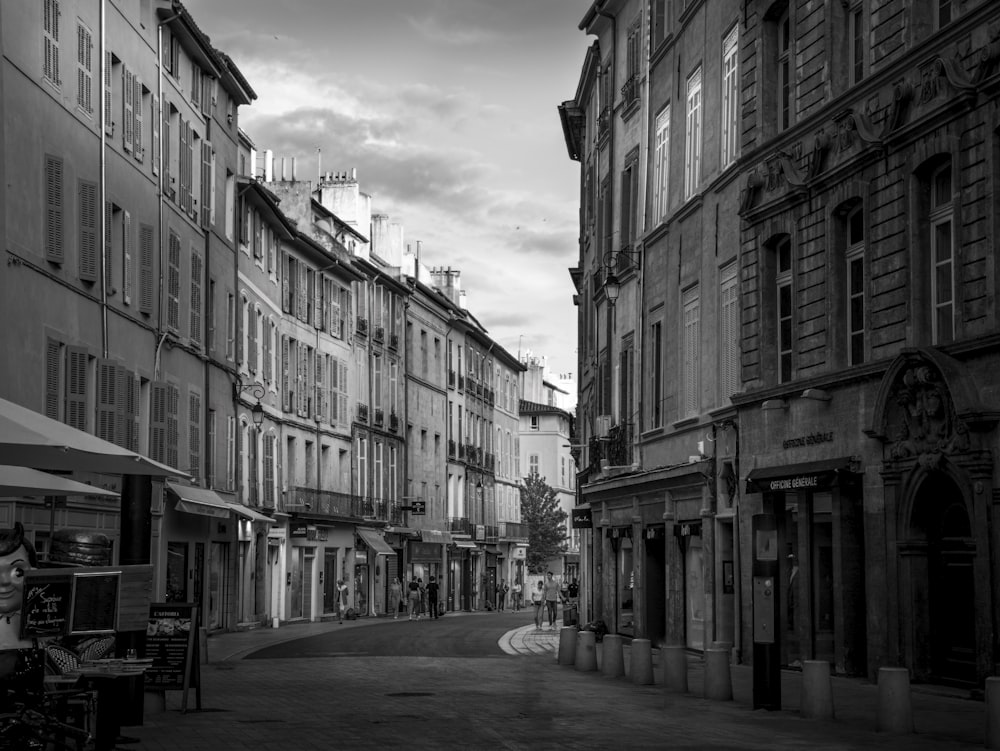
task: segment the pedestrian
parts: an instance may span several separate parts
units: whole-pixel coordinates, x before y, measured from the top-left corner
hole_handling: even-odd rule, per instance
[[[402,585],[399,577],[394,577],[390,587],[389,602],[389,611],[392,615],[393,619],[397,619],[402,598]]]
[[[427,591],[422,578],[418,578],[419,597],[418,620],[421,615],[425,615],[427,612]]]
[[[513,610],[519,612],[521,605],[521,584],[517,579],[511,588],[511,598]]]
[[[554,630],[558,603],[564,600],[559,583],[554,580],[552,571],[546,572],[546,579],[543,585],[545,603],[548,615],[548,620],[550,629]]]
[[[408,608],[409,620],[414,620],[419,618],[420,590],[417,577],[414,576],[408,586]]]
[[[544,584],[540,579],[536,587],[538,588],[531,590],[531,601],[534,608],[534,618],[536,630],[542,630],[542,609],[544,601]]]
[[[501,579],[500,583],[497,587],[497,609],[502,612],[505,608],[506,598],[509,591],[509,587],[504,579]]]
[[[339,579],[337,583],[338,598],[338,609],[339,621],[342,625],[344,615],[348,605],[349,589],[344,579]]]
[[[438,599],[439,593],[439,586],[435,576],[431,576],[426,588],[428,603],[428,617],[436,619],[439,617],[439,603]]]
[[[574,577],[569,585],[567,589],[569,600],[571,604],[576,604],[579,594],[579,587],[577,578]]]

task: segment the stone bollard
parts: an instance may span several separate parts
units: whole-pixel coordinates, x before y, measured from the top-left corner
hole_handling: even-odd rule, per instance
[[[560,629],[558,656],[557,662],[561,665],[573,665],[577,646],[577,628],[570,626],[565,626]]]
[[[649,639],[632,639],[630,661],[630,669],[632,682],[637,685],[654,685],[654,679],[652,663],[651,643]]]
[[[896,667],[881,667],[878,674],[878,694],[877,731],[899,734],[912,733],[914,729],[912,713],[908,669]]]
[[[704,698],[725,701],[733,700],[732,684],[729,661],[729,649],[705,649],[705,661]]]
[[[609,634],[604,636],[602,643],[603,662],[602,667],[602,672],[605,677],[618,678],[626,674],[625,673],[622,644],[623,642],[622,636],[615,634]]]
[[[583,630],[578,633],[576,642],[575,666],[576,670],[583,672],[596,671],[597,667],[596,658],[596,632]]]
[[[667,691],[679,693],[688,693],[688,665],[686,648],[682,646],[666,646],[662,650],[664,665],[664,684]]]
[[[1000,677],[987,677],[985,683],[986,734],[985,748],[990,749],[1000,749]]]
[[[803,717],[811,719],[834,719],[834,712],[832,692],[831,674],[829,662],[816,660],[804,660],[803,664],[802,683],[801,713]]]

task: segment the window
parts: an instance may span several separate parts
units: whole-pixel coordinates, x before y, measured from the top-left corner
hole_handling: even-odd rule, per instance
[[[231,292],[227,293],[226,316],[226,359],[232,361],[235,359],[236,332],[236,302],[235,295]]]
[[[536,415],[530,415],[529,422],[530,430],[535,431],[539,431],[539,417]]]
[[[61,84],[59,64],[60,21],[61,13],[59,0],[43,0],[43,78],[56,86]]]
[[[774,248],[776,267],[775,285],[776,291],[778,379],[781,384],[792,379],[793,322],[792,271],[790,238],[786,234],[776,241]]]
[[[937,5],[937,24],[938,28],[942,28],[951,22],[953,17],[952,8],[953,3],[952,0],[938,0]]]
[[[700,407],[700,375],[701,371],[700,350],[700,303],[698,286],[684,292],[682,299],[683,311],[683,367],[682,380],[684,413],[685,417],[697,414]]]
[[[623,338],[621,346],[619,368],[619,423],[625,425],[631,424],[634,405],[633,383],[634,371],[634,336],[630,334]]]
[[[131,305],[134,288],[134,276],[133,259],[135,255],[135,242],[130,211],[121,211],[122,219],[122,241],[121,245],[122,253],[122,302],[126,305]]]
[[[702,73],[700,67],[687,79],[686,118],[685,171],[685,199],[691,198],[699,187],[701,166],[702,114]]]
[[[738,71],[738,25],[732,29],[723,42],[722,80],[722,131],[721,136],[722,156],[721,162],[723,169],[733,163],[738,155],[739,143],[740,103]]]
[[[790,22],[787,8],[776,21],[776,50],[778,105],[778,118],[779,130],[786,130],[790,124],[792,63],[790,53]]]
[[[933,171],[930,178],[930,217],[931,283],[931,297],[933,306],[932,327],[933,344],[942,344],[953,341],[955,333],[954,320],[955,314],[955,255],[951,165],[949,161]]]
[[[635,204],[638,194],[638,153],[637,151],[627,157],[621,180],[621,205],[620,250],[631,250],[637,231],[637,212]],[[619,270],[622,270],[621,263],[630,263],[630,256],[618,256]]]
[[[626,79],[622,87],[622,107],[626,110],[637,103],[639,96],[640,62],[641,45],[640,38],[640,24],[637,20],[628,30],[626,49]]]
[[[734,394],[740,390],[740,374],[739,311],[737,273],[737,262],[732,262],[720,271],[720,293],[719,334],[720,338],[719,355],[719,378],[720,398],[724,403]]]
[[[77,30],[77,107],[90,116],[93,112],[93,97],[92,93],[93,83],[93,51],[92,34],[86,26],[78,21]]]
[[[180,328],[179,318],[180,272],[180,238],[171,230],[169,234],[168,251],[167,317],[167,325],[176,331]]]
[[[189,424],[188,447],[188,472],[197,478],[201,476],[201,402],[201,394],[192,388],[189,392],[188,419]]]
[[[658,427],[662,425],[662,408],[663,398],[662,394],[663,384],[663,366],[662,357],[663,349],[662,322],[657,322],[652,325],[650,344],[652,368],[650,374],[651,403],[650,421],[650,427]]]
[[[665,40],[667,31],[667,0],[653,0],[652,5],[652,46],[654,50],[657,47]]]
[[[81,180],[78,184],[79,202],[79,275],[81,280],[95,282],[98,278],[98,261],[97,254],[98,250],[97,201],[98,192],[96,183]]]
[[[529,476],[533,475],[537,475],[539,472],[539,456],[536,454],[531,454],[528,459],[529,471]]]
[[[864,266],[865,234],[863,206],[858,205],[848,213],[845,221],[846,237],[846,288],[847,298],[846,302],[848,349],[848,365],[857,365],[865,362],[866,341],[865,320],[865,279]]]
[[[848,28],[850,56],[849,66],[852,84],[857,84],[863,80],[865,73],[865,52],[866,48],[864,26],[864,6],[860,4],[848,10]]]
[[[158,382],[153,384],[151,389],[150,422],[150,457],[176,468],[178,460],[178,419],[179,389],[173,384]]]

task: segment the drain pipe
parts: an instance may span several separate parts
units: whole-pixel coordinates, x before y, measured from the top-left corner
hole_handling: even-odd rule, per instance
[[[99,66],[101,85],[99,128],[100,147],[99,166],[99,186],[98,222],[99,232],[98,241],[100,249],[100,297],[101,319],[101,339],[102,357],[106,360],[109,356],[108,327],[108,286],[107,281],[109,260],[107,256],[106,239],[108,233],[106,204],[107,200],[106,169],[106,153],[107,143],[106,130],[107,124],[105,98],[110,94],[104,90],[104,82],[108,77],[106,52],[107,48],[106,27],[106,0],[101,0],[99,12]]]

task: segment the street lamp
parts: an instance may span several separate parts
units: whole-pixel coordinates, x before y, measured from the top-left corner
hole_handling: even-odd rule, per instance
[[[621,256],[625,257],[630,265],[638,265],[640,258],[640,252],[627,249],[607,252],[603,259],[603,265],[607,272],[604,284],[605,294],[610,305],[614,306],[619,296],[621,284],[615,273],[615,269],[622,270]]]
[[[251,418],[253,423],[256,428],[262,427],[264,416],[264,410],[261,400],[266,395],[266,389],[262,384],[255,382],[244,385],[240,380],[233,384],[233,395],[234,401],[238,401],[243,394],[247,392],[251,396],[256,399],[256,403],[251,406]]]

